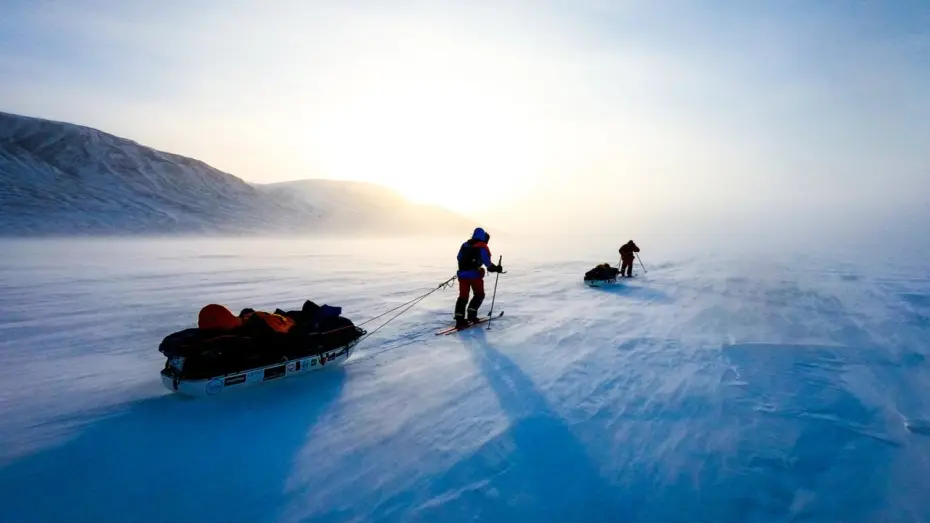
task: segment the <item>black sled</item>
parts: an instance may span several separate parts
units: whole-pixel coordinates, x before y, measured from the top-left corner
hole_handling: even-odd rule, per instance
[[[246,318],[241,325],[230,329],[212,329],[190,328],[169,335],[160,343],[159,350],[167,359],[161,374],[163,384],[170,390],[194,397],[215,395],[230,387],[240,388],[309,373],[327,367],[341,364],[351,356],[353,348],[367,332],[341,316],[341,308],[326,306],[320,307],[308,300],[300,311],[283,311],[279,309],[273,314],[289,326],[286,332],[275,330],[260,315],[269,316],[265,313],[256,314],[250,309],[245,309],[238,318]]]
[[[620,269],[613,267],[606,263],[603,263],[586,272],[583,280],[585,284],[591,287],[600,287],[600,286],[616,284],[620,273]]]

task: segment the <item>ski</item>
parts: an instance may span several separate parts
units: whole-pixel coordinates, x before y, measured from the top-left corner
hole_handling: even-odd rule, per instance
[[[472,327],[478,325],[485,323],[491,319],[490,317],[485,317],[478,320],[477,322],[469,324],[468,326],[460,329],[455,327],[444,329],[436,333],[436,335],[447,335],[455,333]],[[502,310],[500,313],[495,315],[494,318],[498,318],[503,316],[504,312]]]

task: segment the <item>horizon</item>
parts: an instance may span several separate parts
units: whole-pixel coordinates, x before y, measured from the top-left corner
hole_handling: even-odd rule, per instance
[[[161,3],[155,10],[140,3],[97,1],[53,6],[14,1],[0,24],[0,69],[10,81],[0,86],[5,111],[94,128],[157,149],[196,159],[251,183],[264,184],[310,179],[368,182],[395,190],[415,202],[440,206],[467,217],[515,231],[572,231],[589,223],[603,223],[635,233],[703,221],[721,228],[770,226],[773,219],[783,222],[779,232],[791,234],[809,226],[856,230],[873,222],[920,221],[930,199],[930,164],[923,148],[930,139],[930,69],[925,51],[930,35],[930,7],[915,3],[844,6],[722,6],[716,2],[611,5],[600,2],[484,3],[438,5],[322,2],[311,5],[267,6],[247,0],[237,2]]]

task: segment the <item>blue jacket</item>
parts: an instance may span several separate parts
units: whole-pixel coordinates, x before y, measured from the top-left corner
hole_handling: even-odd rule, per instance
[[[463,279],[468,279],[481,278],[485,275],[482,269],[482,265],[489,268],[493,266],[491,259],[491,254],[487,245],[490,238],[489,234],[479,227],[475,229],[471,239],[462,244],[458,253],[457,258],[459,269],[457,273],[458,278]]]

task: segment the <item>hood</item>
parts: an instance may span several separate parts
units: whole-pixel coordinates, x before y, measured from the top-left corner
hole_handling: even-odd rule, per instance
[[[473,231],[472,239],[484,242],[489,242],[490,236],[483,228],[479,227]]]

